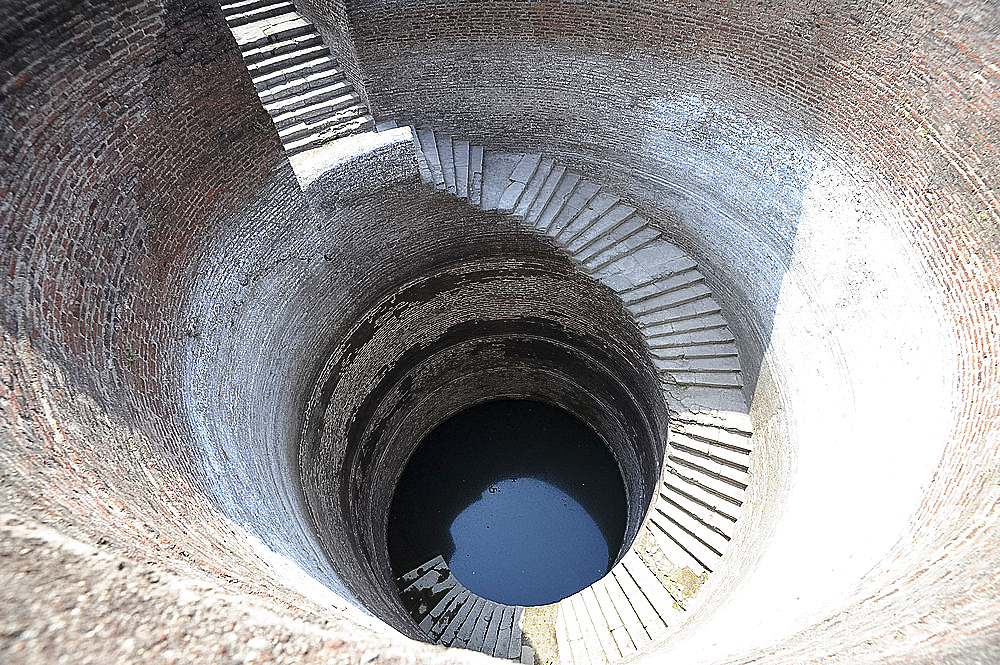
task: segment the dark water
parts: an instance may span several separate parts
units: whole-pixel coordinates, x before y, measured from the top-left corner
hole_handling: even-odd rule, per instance
[[[440,552],[458,579],[474,593],[505,604],[538,605],[556,601],[584,588],[607,573],[622,542],[626,516],[624,488],[618,466],[602,441],[584,423],[557,407],[525,400],[503,400],[473,407],[444,422],[423,441],[405,469],[392,503],[388,535],[391,563],[398,576]]]

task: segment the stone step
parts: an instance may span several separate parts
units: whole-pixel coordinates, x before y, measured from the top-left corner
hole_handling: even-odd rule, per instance
[[[524,608],[513,606],[505,606],[498,632],[496,643],[493,653],[494,657],[519,660],[521,649],[521,633],[519,623]]]
[[[655,527],[654,534],[664,553],[676,565],[688,565],[697,575],[705,571],[710,573],[716,569],[723,552],[714,547],[706,545],[696,534],[689,521],[680,520],[675,517],[666,515],[658,509],[654,509],[649,518],[649,523]],[[670,550],[671,544],[683,551],[680,562],[673,557],[678,553]],[[684,559],[684,554],[694,561],[693,565],[690,560]]]
[[[567,171],[563,176],[559,184],[552,193],[547,203],[533,223],[535,228],[542,233],[546,233],[554,221],[564,209],[577,187],[584,182],[579,174]]]
[[[701,523],[704,528],[713,532],[729,542],[735,529],[735,522],[726,515],[690,499],[686,496],[672,491],[668,492],[661,489],[657,497],[657,506],[661,503],[669,504]]]
[[[490,620],[487,626],[482,645],[477,649],[488,655],[496,655],[498,649],[499,635],[500,629],[504,624],[507,613],[510,607],[497,603],[494,607]]]
[[[563,179],[567,175],[567,171],[566,167],[556,164],[554,164],[545,177],[536,196],[523,217],[529,225],[535,226],[540,216],[547,206],[555,192],[560,186]]]
[[[482,179],[482,192],[479,207],[484,210],[496,210],[510,181],[511,176],[524,156],[520,154],[487,152],[484,155],[484,159]]]
[[[371,117],[367,116],[365,107],[359,103],[351,106],[344,107],[329,113],[324,113],[319,117],[308,117],[294,116],[294,124],[287,124],[278,131],[287,151],[291,143],[307,137],[324,138],[328,141],[346,135],[342,132],[349,123],[361,124],[366,126],[373,125]]]
[[[461,599],[458,610],[451,618],[448,624],[440,634],[437,639],[438,643],[448,646],[454,644],[460,632],[468,620],[474,622],[478,619],[478,614],[473,616],[472,613],[476,607],[477,601],[482,600],[470,592],[465,598]]]
[[[657,338],[668,332],[689,331],[703,329],[708,327],[723,326],[728,330],[728,324],[721,314],[721,309],[714,301],[700,301],[682,306],[671,312],[657,313],[637,318],[637,322],[640,328],[648,338]]]
[[[626,570],[657,615],[660,621],[667,628],[679,625],[683,620],[683,611],[676,608],[674,599],[645,564],[633,549],[625,555],[619,565]],[[661,635],[666,631],[660,630],[657,635]]]
[[[443,631],[443,627],[439,627],[443,616],[447,611],[458,599],[464,589],[450,573],[445,581],[429,589],[428,593],[440,597],[437,601],[422,618],[419,622],[419,627],[426,635],[431,636],[435,631],[439,633]],[[441,591],[445,591],[443,595],[439,595]]]
[[[307,104],[291,108],[285,111],[272,116],[275,125],[279,131],[303,123],[314,123],[319,120],[333,116],[342,110],[360,105],[360,100],[352,91],[329,99],[320,99]]]
[[[224,4],[220,5],[224,15],[239,14],[254,10],[274,4],[276,0],[244,0],[237,2]]]
[[[255,22],[239,26],[231,26],[231,31],[244,53],[291,40],[312,36],[319,36],[313,25],[303,17],[296,13],[290,12]]]
[[[457,195],[456,182],[456,174],[452,139],[449,135],[439,134],[435,135],[436,144],[446,191],[453,195]]]
[[[592,586],[582,589],[576,596],[582,601],[582,611],[587,614],[597,636],[608,662],[616,662],[623,654],[614,638],[613,631],[619,622],[616,613],[612,615],[614,622],[608,620],[598,602]]]
[[[741,368],[736,352],[730,354],[716,355],[678,354],[666,357],[654,352],[653,354],[654,366],[661,370],[669,373],[678,372],[740,372]]]
[[[593,201],[601,192],[601,187],[589,181],[581,180],[561,209],[544,230],[546,234],[558,240],[565,230],[572,227],[575,221],[583,211],[588,210]],[[617,201],[617,196],[607,194],[602,198],[602,202],[610,197],[610,201]]]
[[[512,214],[523,219],[527,216],[531,207],[539,195],[545,182],[552,170],[555,164],[553,159],[546,157],[542,157],[539,162],[530,180],[525,186],[524,190],[512,212]]]
[[[506,212],[513,212],[526,190],[527,185],[532,179],[541,161],[541,154],[527,154],[522,156],[509,176],[506,186],[497,203],[497,209]]]
[[[430,638],[438,643],[443,643],[442,638],[446,630],[456,623],[456,619],[464,608],[467,613],[471,605],[470,599],[472,596],[471,592],[457,584],[455,594],[450,599],[448,603],[438,615],[433,618],[433,624],[425,631]]]
[[[668,276],[689,266],[697,267],[693,260],[679,248],[671,243],[663,241],[654,243],[635,249],[629,254],[618,261],[593,273],[595,277],[599,278],[617,291],[624,290],[636,284],[645,283],[652,279]]]
[[[667,624],[628,571],[620,562],[612,571],[611,575],[627,600],[629,605],[636,614],[644,630],[651,640],[655,639],[663,634],[667,628]]]
[[[615,263],[626,259],[630,254],[654,243],[663,243],[660,239],[661,232],[649,225],[648,220],[643,220],[645,226],[623,238],[597,255],[595,255],[583,262],[584,269],[592,273],[600,271]]]
[[[318,35],[310,35],[306,38],[289,40],[261,49],[257,49],[244,53],[244,58],[249,72],[255,83],[259,81],[265,83],[272,77],[284,77],[286,72],[294,72],[295,68],[320,59],[331,57],[328,49],[322,42]]]
[[[278,119],[282,119],[296,113],[302,114],[312,110],[318,110],[330,102],[337,100],[335,104],[330,105],[334,111],[344,107],[356,104],[360,101],[354,93],[353,86],[345,80],[341,80],[293,94],[263,105],[278,125]]]
[[[683,530],[682,539],[686,539],[687,535],[698,540],[699,544],[695,546],[696,553],[703,554],[712,562],[711,556],[717,557],[714,561],[723,556],[728,548],[730,537],[719,529],[714,528],[698,518],[696,514],[681,507],[677,501],[658,500],[653,510]]]
[[[511,628],[510,645],[508,654],[508,658],[520,658],[523,654],[523,635],[522,622],[525,608],[517,605],[514,609],[511,624]]]
[[[446,566],[446,563],[442,556],[438,555],[410,571],[407,572],[397,578],[397,584],[400,588],[405,589],[432,570]]]
[[[642,309],[653,308],[666,295],[698,285],[704,286],[705,278],[692,262],[684,268],[668,275],[653,279],[641,284],[634,285],[626,289],[616,289],[626,306]]]
[[[415,134],[416,139],[425,159],[432,178],[433,183],[436,189],[440,190],[444,190],[446,186],[443,173],[441,160],[439,156],[436,136],[433,130],[427,129],[418,129]]]
[[[700,300],[713,298],[710,290],[705,284],[699,273],[696,280],[678,284],[674,287],[652,295],[638,302],[625,302],[627,308],[635,317],[642,317],[670,310]]]
[[[730,535],[732,535],[741,507],[730,502],[700,487],[681,482],[669,473],[660,487],[660,497],[676,501],[693,511],[702,509],[706,521],[717,526]]]
[[[573,214],[575,207],[576,200],[572,199],[567,202],[567,210],[556,219],[552,227],[554,239],[564,246],[570,246],[577,238],[586,233],[613,207],[620,202],[620,198],[611,192],[599,191],[588,200],[585,205]],[[585,195],[587,190],[581,190],[581,195]]]
[[[679,481],[697,486],[706,490],[734,506],[742,506],[745,486],[720,474],[712,472],[699,465],[672,454],[667,457],[668,472],[675,472]],[[684,488],[684,483],[678,486]]]
[[[661,382],[682,390],[687,390],[694,388],[740,391],[743,386],[738,370],[728,372],[709,370],[700,371],[696,370],[679,370],[657,369]]]
[[[697,317],[693,319],[685,319],[675,322],[662,322],[658,324],[645,326],[643,331],[651,349],[666,349],[711,344],[734,344],[735,340],[725,320],[715,312],[703,317]]]
[[[430,165],[418,139],[417,129],[412,125],[410,125],[411,138],[420,177],[423,184],[433,186],[434,182],[433,175],[430,170]]]
[[[470,142],[465,140],[455,140],[453,144],[454,162],[455,166],[456,194],[459,198],[468,199],[469,195],[470,156]]]
[[[747,466],[687,445],[679,438],[669,438],[670,455],[668,459],[692,469],[697,466],[701,473],[708,474],[744,491],[749,481],[749,475]]]
[[[660,360],[706,360],[711,359],[734,358],[738,359],[738,349],[732,341],[718,341],[716,342],[695,343],[689,344],[668,346],[656,345],[650,345],[650,350],[653,357]]]
[[[564,600],[559,603],[559,611],[556,623],[557,640],[559,648],[560,663],[576,665],[590,665],[591,661],[583,641],[582,631],[570,604]]]
[[[597,632],[594,628],[578,594],[574,595],[560,602],[569,606],[573,614],[567,616],[568,623],[571,615],[579,628],[583,646],[587,652],[590,663],[595,665],[609,662],[609,656],[604,650]]]
[[[571,255],[588,257],[595,252],[594,248],[600,249],[613,244],[619,233],[626,233],[640,228],[641,224],[632,219],[636,213],[636,208],[617,202],[591,224],[572,235],[568,235],[562,244]]]
[[[692,432],[691,428],[679,428],[671,427],[669,437],[670,445],[675,448],[682,447],[696,454],[713,459],[724,465],[728,465],[744,473],[748,472],[750,460],[750,452],[744,448],[727,443],[721,443],[712,438],[700,436]]]
[[[490,626],[493,620],[493,614],[501,610],[500,606],[492,601],[486,600],[479,616],[478,620],[466,645],[468,649],[483,652]]]
[[[458,631],[452,645],[467,647],[476,628],[479,624],[481,615],[487,608],[488,601],[481,597],[476,596],[473,607]]]
[[[373,117],[367,114],[367,110],[363,105],[346,110],[334,117],[319,123],[324,129],[294,139],[283,142],[286,154],[290,156],[319,147],[337,139],[355,135],[373,130],[375,125]]]
[[[668,463],[666,467],[665,482],[672,486],[696,496],[709,495],[715,498],[711,500],[705,499],[707,503],[718,506],[731,514],[741,508],[743,501],[743,491],[736,487],[709,477],[705,477],[695,470]]]
[[[294,75],[290,75],[287,70],[281,71],[265,77],[266,81],[255,81],[260,99],[266,105],[278,102],[285,99],[293,98],[306,92],[321,89],[328,86],[340,84],[353,91],[351,84],[346,79],[342,71],[335,66],[332,58],[323,58],[306,62],[300,67],[293,68]]]
[[[252,8],[244,8],[243,11],[228,13],[224,10],[225,18],[230,27],[237,27],[261,21],[282,15],[294,12],[294,6],[292,2],[280,2],[272,4],[264,5]]]
[[[749,419],[745,417],[727,414],[722,416],[714,417],[707,414],[685,414],[672,421],[671,429],[690,437],[717,444],[749,456],[752,450],[752,434]]]
[[[477,206],[481,205],[482,197],[484,158],[484,150],[483,146],[470,146],[469,187],[469,201],[471,205]]]
[[[626,633],[634,649],[639,649],[650,641],[650,638],[626,594],[613,574],[609,574],[593,585],[596,593],[604,608],[609,602],[613,608],[622,627]],[[616,642],[621,643],[620,639],[616,637]],[[616,628],[611,632],[615,634]]]

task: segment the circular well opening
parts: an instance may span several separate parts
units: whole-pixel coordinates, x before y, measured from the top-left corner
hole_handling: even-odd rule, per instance
[[[526,399],[502,399],[467,408],[434,428],[422,441],[404,469],[390,507],[388,534],[390,562],[397,576],[440,554],[459,583],[476,595],[507,605],[545,605],[562,599],[601,579],[615,562],[626,532],[628,509],[621,471],[607,445],[587,424],[557,406]]]

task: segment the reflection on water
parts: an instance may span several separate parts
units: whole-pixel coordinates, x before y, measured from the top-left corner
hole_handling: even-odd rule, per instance
[[[607,571],[609,557],[608,546],[596,523],[578,502],[569,495],[547,483],[531,477],[498,481],[455,518],[449,530],[456,549],[449,560],[451,571],[464,586],[479,595],[506,604],[539,605],[557,601],[601,578]],[[544,578],[545,584],[538,584],[538,578]]]
[[[388,538],[391,564],[397,576],[441,553],[458,579],[476,594],[507,604],[531,605],[551,603],[582,589],[605,574],[616,557],[624,535],[626,508],[622,476],[608,448],[584,423],[557,407],[526,400],[502,400],[473,407],[452,417],[429,434],[411,458],[397,486],[390,511]]]

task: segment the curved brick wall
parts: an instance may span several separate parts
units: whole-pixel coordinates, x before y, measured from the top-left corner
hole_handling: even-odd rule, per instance
[[[547,2],[353,3],[329,32],[354,36],[359,72],[376,117],[432,124],[500,149],[546,151],[645,208],[670,238],[697,258],[738,334],[755,429],[754,488],[726,565],[706,582],[684,631],[636,658],[700,662],[987,662],[998,657],[998,332],[1000,20],[991,4],[752,3],[732,0],[679,5]],[[299,190],[216,7],[207,2],[135,3],[17,2],[5,6],[0,54],[3,379],[0,383],[3,631],[5,658],[39,662],[85,652],[95,661],[220,659],[267,651],[277,660],[468,660],[477,656],[411,643],[358,609],[366,598],[329,564],[310,526],[294,470],[307,404],[327,357],[355,319],[394,287],[460,257],[508,248],[516,230],[422,189],[404,145],[389,143]]]

